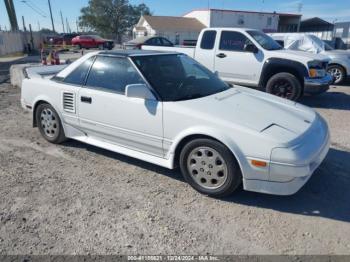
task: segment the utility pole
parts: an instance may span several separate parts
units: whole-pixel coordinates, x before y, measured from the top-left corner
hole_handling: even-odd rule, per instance
[[[63,17],[62,12],[60,9],[60,13],[63,30],[63,33],[65,33],[65,29]]]
[[[41,30],[40,23],[38,20],[38,31],[40,31]]]
[[[66,19],[66,25],[67,33],[71,33],[70,27],[68,21],[67,16]]]
[[[22,16],[23,30],[25,33],[27,30],[26,28],[24,16]]]
[[[18,31],[18,26],[16,14],[14,7],[13,0],[4,0],[4,1],[7,11],[12,31]]]
[[[51,5],[50,0],[48,0],[48,2],[50,14],[52,26],[52,30],[55,32],[54,22],[53,19]]]
[[[76,23],[77,33],[79,33],[79,26],[78,19],[76,19]]]

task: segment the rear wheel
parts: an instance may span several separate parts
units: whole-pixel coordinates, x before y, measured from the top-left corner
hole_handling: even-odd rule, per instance
[[[186,181],[195,189],[201,193],[215,197],[221,197],[229,195],[235,191],[241,183],[242,179],[241,171],[237,162],[233,155],[227,147],[217,141],[209,139],[195,139],[187,144],[182,150],[180,156],[180,165],[181,171]]]
[[[278,73],[274,75],[268,80],[266,87],[266,92],[280,97],[295,101],[299,99],[302,93],[302,87],[300,81],[293,75],[289,73]]]
[[[52,143],[58,144],[63,142],[67,139],[65,136],[61,121],[57,113],[53,107],[50,104],[44,103],[38,106],[36,110],[36,122],[38,126],[40,132],[43,137],[48,141]]]
[[[344,81],[345,77],[345,72],[344,68],[339,65],[330,65],[327,70],[327,72],[331,74],[334,79],[334,84],[340,84]]]

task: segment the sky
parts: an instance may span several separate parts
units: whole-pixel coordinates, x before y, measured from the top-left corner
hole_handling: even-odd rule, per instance
[[[318,16],[330,22],[350,21],[350,0],[128,0],[133,4],[137,4],[144,3],[149,6],[154,15],[180,16],[194,9],[212,8],[257,11],[274,12],[299,13],[303,14],[303,19]],[[30,22],[34,31],[40,28],[52,28],[49,13],[48,0],[13,0],[20,29],[23,29],[21,16],[24,16],[27,26]],[[56,30],[60,32],[63,31],[60,15],[61,10],[65,21],[66,17],[73,32],[76,30],[76,20],[80,14],[80,9],[88,4],[88,0],[51,0],[54,20]],[[3,0],[0,0],[0,25],[2,29],[9,28],[9,23],[5,6]]]

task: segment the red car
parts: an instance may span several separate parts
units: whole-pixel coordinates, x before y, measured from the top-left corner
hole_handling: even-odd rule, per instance
[[[112,40],[108,40],[96,35],[79,35],[81,36],[77,36],[72,39],[72,45],[78,46],[80,49],[83,48],[93,48],[106,49],[110,50],[113,49],[114,45],[114,41]]]

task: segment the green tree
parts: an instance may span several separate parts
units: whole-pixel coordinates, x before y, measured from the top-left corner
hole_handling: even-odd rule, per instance
[[[114,36],[118,42],[121,42],[122,36],[129,32],[132,28],[138,21],[141,15],[151,15],[150,9],[144,4],[136,5],[131,5],[128,0],[89,0],[88,6],[81,9],[81,15],[79,18],[79,25],[87,30],[93,30],[97,32],[106,37]]]

